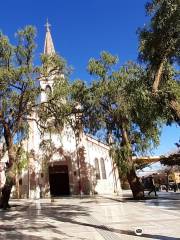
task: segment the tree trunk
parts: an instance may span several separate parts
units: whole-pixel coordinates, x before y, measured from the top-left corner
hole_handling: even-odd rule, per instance
[[[164,56],[164,57],[160,63],[155,75],[155,76],[152,88],[152,93],[157,93],[161,79],[161,77],[163,73],[163,67],[166,60],[166,55],[167,57],[168,49],[166,53]],[[178,120],[179,122],[180,118],[180,105],[178,101],[177,100],[173,100],[171,101],[170,102],[170,106],[173,110],[175,113]]]
[[[133,197],[135,199],[144,199],[144,190],[143,186],[139,180],[139,178],[137,177],[135,169],[133,164],[132,157],[131,158],[132,152],[131,145],[129,141],[128,134],[128,132],[125,127],[123,127],[121,128],[122,136],[122,144],[128,149],[129,155],[128,155],[126,160],[129,168],[129,171],[127,173],[127,177],[130,187],[132,191]]]
[[[176,115],[177,119],[177,121],[180,121],[180,103],[176,100],[171,100],[170,105],[171,109],[172,108]]]
[[[2,189],[2,193],[0,201],[0,208],[3,208],[4,210],[10,207],[9,205],[9,201],[12,188],[12,187],[14,184],[14,177],[12,175],[10,171],[9,170],[6,174],[6,181],[4,187]]]
[[[6,171],[6,181],[4,186],[2,189],[2,193],[0,201],[0,208],[7,209],[9,206],[9,201],[12,188],[12,187],[15,183],[15,179],[13,171],[13,165],[15,161],[15,154],[14,149],[13,138],[11,132],[7,123],[5,122],[3,122],[4,130],[4,136],[6,143],[8,154],[9,162],[7,163],[7,167],[5,171]]]
[[[144,190],[143,186],[139,180],[139,179],[136,174],[135,169],[132,167],[127,174],[127,178],[131,189],[133,194],[133,198],[137,200],[144,199]]]
[[[162,60],[157,71],[155,75],[155,77],[152,88],[152,92],[155,93],[159,90],[158,89],[161,78],[163,70],[164,60]]]

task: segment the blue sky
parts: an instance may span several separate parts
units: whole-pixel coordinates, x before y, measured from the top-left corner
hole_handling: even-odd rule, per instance
[[[78,78],[89,82],[91,79],[86,70],[88,60],[92,57],[98,57],[101,50],[106,50],[114,54],[119,56],[120,62],[122,64],[129,60],[136,60],[138,49],[138,38],[136,32],[138,27],[142,27],[148,20],[145,14],[144,6],[146,2],[145,0],[136,1],[130,0],[123,1],[119,0],[53,0],[49,1],[39,0],[19,0],[13,1],[11,0],[1,1],[0,28],[5,34],[9,36],[10,40],[14,42],[14,34],[16,30],[22,28],[26,25],[34,25],[37,29],[37,43],[36,62],[38,62],[38,57],[43,50],[45,31],[44,25],[47,17],[52,26],[51,31],[56,51],[60,54],[67,60],[68,64],[73,66],[74,70],[71,78],[76,79]],[[161,140],[161,144],[158,149],[153,152],[157,155],[165,153],[171,150],[180,137],[180,129],[175,126],[163,128]]]

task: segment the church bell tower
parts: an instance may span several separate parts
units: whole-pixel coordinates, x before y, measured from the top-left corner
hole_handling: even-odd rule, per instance
[[[48,19],[45,25],[46,29],[46,30],[44,46],[44,54],[47,55],[51,55],[55,54],[55,50],[51,34],[50,29],[51,25],[49,24]],[[44,79],[44,78],[40,80],[40,84],[41,88],[43,91],[41,94],[40,101],[42,102],[46,101],[48,92],[52,91],[53,79],[53,77],[49,77],[48,79]]]

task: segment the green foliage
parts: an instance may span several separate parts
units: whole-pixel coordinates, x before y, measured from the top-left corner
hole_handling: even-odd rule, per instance
[[[132,153],[128,151],[130,150],[125,146],[121,147],[119,147],[115,146],[117,147],[112,147],[110,150],[110,155],[112,158],[114,162],[115,162],[119,172],[120,177],[126,176],[126,175],[132,166],[132,161],[130,164],[127,160],[127,156],[131,156]]]
[[[70,96],[69,100],[71,104],[71,110],[73,114],[73,108],[77,102],[81,104],[83,114],[82,119],[84,128],[86,132],[93,134],[101,133],[101,140],[104,139],[110,144],[110,154],[118,167],[119,172],[121,176],[128,174],[134,167],[134,163],[132,159],[133,155],[141,155],[146,154],[148,150],[159,144],[159,138],[161,127],[162,119],[156,109],[156,103],[153,96],[148,82],[147,73],[142,67],[134,63],[130,62],[121,67],[116,66],[117,58],[108,53],[102,52],[107,57],[102,57],[102,53],[99,59],[90,59],[88,67],[89,71],[95,78],[94,82],[88,87],[84,82],[79,80],[71,85]],[[125,131],[127,135],[127,140],[123,135]]]
[[[3,35],[4,34],[0,32],[0,65],[3,66],[8,67],[10,63],[10,61],[9,63],[12,53],[13,50],[11,44],[10,46],[9,41],[7,37]]]
[[[180,63],[180,5],[179,0],[153,0],[148,2],[146,6],[147,14],[151,16],[151,20],[149,24],[139,31],[140,43],[139,51],[139,55],[140,59],[146,62],[153,64],[153,67],[157,68],[157,67],[164,57],[171,63],[176,62]]]
[[[71,71],[67,67],[65,60],[56,54],[55,53],[50,55],[44,54],[42,54],[41,57],[42,66],[41,71],[41,76],[43,76],[43,78],[48,79],[52,77],[62,76],[62,74],[66,75]]]
[[[104,51],[100,53],[100,59],[98,60],[93,59],[93,58],[89,60],[88,69],[89,73],[92,74],[100,76],[101,78],[105,78],[106,74],[111,70],[111,66],[112,66],[117,63],[118,59],[116,56],[111,55],[111,54]]]
[[[41,124],[46,127],[45,131],[58,132],[60,133],[64,126],[67,122],[71,113],[71,105],[69,99],[70,97],[71,87],[68,80],[70,70],[66,63],[64,59],[55,54],[51,55],[42,55],[42,59],[43,65],[41,70],[45,80],[48,79],[53,79],[52,91],[47,92],[47,101],[43,103],[39,107],[38,111],[38,115],[41,121]]]
[[[178,143],[176,143],[176,145],[177,149],[168,156],[161,156],[161,164],[165,165],[166,166],[180,166],[180,139]]]
[[[76,92],[73,96],[74,101],[80,102],[83,107],[83,122],[86,130],[94,134],[100,131],[107,141],[111,135],[111,142],[112,154],[117,164],[122,171],[125,172],[132,167],[130,159],[131,159],[133,155],[144,154],[152,147],[156,146],[159,142],[160,125],[161,119],[155,109],[155,103],[148,84],[146,71],[137,64],[130,62],[124,66],[117,68],[117,57],[113,57],[111,54],[103,52],[99,59],[90,59],[88,68],[90,73],[98,78],[87,88],[81,81],[76,86]],[[123,135],[124,130],[127,134],[128,142],[125,142]]]
[[[36,33],[35,29],[31,26],[26,26],[24,29],[20,30],[16,33],[17,40],[18,42],[16,47],[15,48],[16,60],[18,64],[18,66],[24,66],[24,68],[23,70],[28,73],[29,73],[28,69],[29,67],[32,71],[32,66],[33,56],[35,48],[35,43],[34,38],[35,40]]]
[[[43,140],[40,144],[40,148],[43,153],[42,156],[42,172],[45,172],[43,173],[48,174],[48,171],[49,163],[52,158],[53,154],[58,152],[58,150],[55,146],[51,139],[47,139],[49,140]]]
[[[146,6],[147,14],[151,16],[150,21],[143,29],[139,29],[139,58],[142,62],[146,64],[147,77],[147,81],[149,85],[154,93],[154,102],[156,102],[156,112],[161,113],[161,117],[163,117],[167,123],[167,124],[171,124],[172,122],[176,122],[180,125],[180,96],[179,98],[180,90],[179,73],[175,70],[180,63],[180,5],[179,0],[151,0]]]
[[[39,94],[40,90],[37,86],[36,82],[37,74],[37,68],[33,67],[32,61],[35,48],[35,29],[30,26],[26,26],[23,30],[19,30],[16,35],[17,39],[17,46],[11,46],[6,36],[2,34],[0,36],[0,103],[1,101],[0,110],[0,135],[3,135],[5,127],[9,129],[9,136],[13,137],[21,134],[22,138],[26,136],[28,129],[28,125],[26,119],[27,115],[30,115],[36,102],[37,95]]]
[[[17,171],[19,176],[22,172],[22,171],[27,169],[28,167],[28,155],[26,151],[24,149],[21,143],[19,146],[16,146],[16,156],[15,165],[14,163],[13,167],[16,174]]]
[[[38,67],[34,66],[33,60],[36,45],[35,42],[36,31],[32,26],[28,26],[23,29],[18,31],[16,35],[17,44],[13,46],[10,44],[8,38],[1,33],[0,36],[0,138],[4,137],[7,151],[8,151],[10,172],[12,168],[14,172],[20,174],[22,170],[27,168],[27,155],[21,146],[16,149],[23,139],[27,138],[29,130],[29,123],[35,121],[41,130],[51,128],[51,130],[63,128],[64,121],[67,111],[66,104],[63,103],[67,95],[69,87],[67,79],[70,69],[66,67],[66,62],[56,54],[41,56],[42,66]],[[50,91],[46,103],[39,102],[38,98],[41,91],[38,80],[45,81],[48,79],[53,79],[54,85],[53,95]]]
[[[0,136],[4,135],[7,144],[10,145],[10,139],[14,139],[19,142],[28,135],[29,125],[29,120],[33,120],[43,129],[47,128],[48,124],[52,126],[58,124],[58,127],[63,125],[64,121],[62,115],[66,115],[67,112],[62,100],[66,98],[69,90],[68,82],[67,78],[70,71],[66,64],[65,60],[61,58],[56,54],[48,55],[41,55],[42,67],[35,67],[33,63],[33,58],[36,46],[35,41],[36,31],[32,26],[28,26],[23,29],[18,31],[16,35],[17,43],[15,46],[10,45],[8,38],[1,33],[0,36]],[[38,97],[42,90],[41,90],[37,81],[38,80],[46,81],[48,79],[53,79],[54,84],[53,88],[54,88],[53,94],[50,92],[46,103],[42,103],[38,102]],[[38,108],[39,119],[34,118],[34,114]],[[54,116],[54,122],[47,120]],[[54,107],[58,105],[58,109]]]

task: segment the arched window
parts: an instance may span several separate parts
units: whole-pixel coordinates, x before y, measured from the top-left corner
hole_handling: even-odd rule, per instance
[[[106,172],[104,160],[102,157],[100,160],[101,171],[102,175],[102,179],[106,179]]]
[[[96,175],[96,179],[100,179],[100,175],[99,162],[97,158],[95,158],[95,165]]]
[[[51,93],[52,91],[51,87],[48,85],[46,85],[45,92],[47,95]]]

